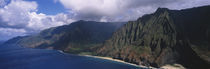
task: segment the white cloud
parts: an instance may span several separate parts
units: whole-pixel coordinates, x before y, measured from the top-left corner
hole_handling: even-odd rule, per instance
[[[166,7],[172,9],[178,9],[179,10],[187,8],[197,7],[201,6],[210,5],[210,0],[183,0],[169,4],[164,5],[164,7]]]
[[[9,0],[0,0],[0,7],[2,7],[6,5]]]
[[[67,15],[68,14],[65,14],[61,13],[53,16],[42,14],[44,13],[37,14],[36,12],[32,12],[29,14],[30,20],[31,21],[29,21],[27,26],[26,27],[32,31],[40,31],[44,29],[51,28],[49,27],[54,27],[63,25],[68,24],[74,21],[75,20],[70,19]]]
[[[41,13],[37,13],[37,9],[38,5],[37,3],[32,1],[17,0],[13,0],[7,5],[6,5],[2,8],[0,8],[0,36],[8,36],[4,38],[1,38],[0,40],[4,39],[8,39],[13,37],[15,36],[19,36],[31,34],[40,32],[41,30],[46,29],[52,27],[58,26],[71,23],[71,22],[75,20],[73,20],[69,18],[67,14],[60,13],[56,15],[48,15]],[[14,35],[9,35],[9,34],[13,34]],[[23,31],[24,29],[24,33]],[[6,32],[8,33],[5,33]]]
[[[107,22],[108,21],[122,21],[135,20],[139,17],[145,14],[148,14],[153,12],[159,7],[166,7],[172,9],[181,9],[195,7],[197,6],[210,5],[210,0],[53,0],[56,4],[56,2],[60,2],[65,8],[69,10],[69,14],[60,13],[56,15],[48,15],[41,13],[37,13],[38,9],[37,10],[38,5],[37,3],[32,1],[18,0],[13,0],[8,4],[7,4],[9,0],[0,0],[0,36],[5,38],[0,38],[0,40],[7,39],[11,38],[15,36],[28,35],[28,34],[37,33],[42,30],[48,28],[62,25],[71,23],[75,20],[90,20]],[[13,34],[15,35],[10,35]]]
[[[75,14],[75,19],[93,20],[98,21],[123,21],[134,20],[141,16],[145,14],[148,14],[153,12],[159,7],[164,7],[172,9],[181,9],[195,7],[197,6],[210,5],[210,0],[60,0],[58,1],[62,4],[68,9]]]
[[[25,27],[28,23],[29,19],[30,21],[29,16],[30,12],[35,11],[36,11],[37,5],[35,2],[30,2],[22,1],[16,0],[18,1],[11,1],[11,3],[4,7],[5,8],[0,9],[0,15],[3,21],[4,23],[5,21],[5,25],[12,27],[19,28]]]

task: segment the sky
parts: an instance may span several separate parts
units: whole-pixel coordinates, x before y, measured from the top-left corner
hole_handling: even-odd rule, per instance
[[[135,20],[142,16],[146,14],[149,14],[155,12],[157,8],[161,7],[162,8],[167,8],[175,10],[179,10],[189,8],[201,6],[210,5],[210,0],[0,0],[0,41],[4,41],[12,38],[18,36],[22,36],[36,34],[40,32],[40,31],[48,28],[53,27],[69,24],[75,21],[80,20],[96,21],[105,22],[116,22],[121,21],[119,22]]]

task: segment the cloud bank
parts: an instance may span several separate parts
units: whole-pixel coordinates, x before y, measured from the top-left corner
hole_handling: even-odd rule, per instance
[[[51,0],[55,3],[59,3],[63,5],[66,10],[64,12],[68,11],[68,13],[58,13],[55,15],[47,15],[43,13],[37,13],[39,5],[38,3],[34,1],[20,0],[0,0],[0,41],[3,40],[7,40],[13,37],[17,36],[21,36],[28,35],[40,32],[41,30],[46,29],[52,27],[68,24],[76,20],[87,20],[94,21],[111,22],[126,21],[135,20],[141,16],[145,14],[149,14],[155,12],[155,10],[159,7],[164,7],[166,8],[179,10],[182,9],[189,8],[206,5],[210,5],[210,0]]]
[[[28,35],[40,32],[41,30],[46,29],[52,27],[58,26],[70,23],[74,20],[69,19],[67,14],[60,13],[56,15],[48,15],[41,13],[37,13],[37,9],[38,5],[36,2],[27,1],[19,0],[13,0],[7,5],[2,3],[3,8],[0,8],[0,36],[6,38],[1,38],[0,40],[6,40],[11,38],[15,36],[19,36]]]
[[[2,7],[6,5],[9,0],[0,0],[0,7]]]
[[[196,7],[197,6],[210,5],[210,0],[59,0],[59,2],[63,4],[65,8],[69,9],[70,14],[74,14],[74,18],[77,19],[89,20],[102,21],[124,21],[135,20],[139,17],[145,14],[148,14],[153,12],[159,7],[163,7],[173,9],[180,9]]]

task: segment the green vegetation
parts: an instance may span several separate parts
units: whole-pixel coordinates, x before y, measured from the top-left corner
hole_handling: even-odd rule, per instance
[[[210,20],[207,18],[210,18],[210,6],[204,6],[206,7],[201,7],[183,10],[178,11],[174,10],[170,10],[165,8],[159,8],[155,13],[143,16],[136,21],[131,21],[129,22],[116,32],[113,35],[110,39],[106,41],[104,45],[97,51],[98,55],[108,56],[112,56],[114,58],[122,59],[122,60],[133,63],[139,64],[148,65],[148,64],[155,67],[159,67],[168,64],[180,63],[186,67],[191,69],[204,68],[204,69],[209,68],[210,64],[209,63],[210,57],[209,50],[210,50],[209,46],[210,40],[209,36]],[[208,61],[203,60],[204,57]]]
[[[135,21],[129,21],[127,24],[123,25],[125,23],[108,23],[89,21],[80,21],[67,25],[48,29],[43,31],[39,34],[31,36],[22,37],[18,37],[10,40],[5,44],[14,43],[21,45],[25,47],[40,48],[50,48],[58,50],[62,50],[68,53],[84,55],[94,55],[105,56],[123,60],[127,62],[138,64],[154,66],[155,67],[159,67],[163,66],[167,64],[177,64],[175,63],[181,64],[187,68],[192,69],[210,69],[210,49],[209,45],[210,41],[210,19],[209,21],[210,15],[210,6],[205,6],[203,7],[199,7],[190,9],[180,10],[170,10],[166,8],[159,8],[155,13],[146,15],[142,17]]]
[[[13,43],[18,44],[24,47],[36,48],[40,48],[44,49],[49,48],[51,49],[62,50],[65,52],[74,54],[78,54],[86,52],[93,52],[94,54],[93,50],[95,50],[99,45],[100,47],[102,43],[109,38],[110,38],[114,31],[121,27],[124,23],[117,23],[119,22],[113,23],[98,22],[90,21],[81,21],[83,20],[76,22],[69,24],[71,25],[66,25],[58,27],[56,27],[44,30],[40,33],[36,35],[28,36],[24,37],[20,37],[14,38],[6,42],[6,44],[9,44]]]

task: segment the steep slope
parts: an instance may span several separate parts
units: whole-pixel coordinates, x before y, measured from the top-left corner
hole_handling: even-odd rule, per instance
[[[15,43],[20,45],[24,47],[37,48],[41,48],[45,49],[47,48],[51,49],[62,50],[66,52],[74,53],[89,52],[90,52],[91,49],[97,46],[99,46],[112,35],[113,32],[124,24],[125,23],[110,23],[100,22],[88,21],[84,21],[80,20],[82,21],[75,22],[69,25],[59,26],[61,27],[56,27],[44,30],[40,34],[36,35],[29,36],[19,37],[14,38],[6,42],[5,44],[10,44]]]
[[[210,55],[209,50],[210,50],[209,46],[210,40],[209,35],[210,37],[210,19],[209,21],[210,15],[210,6],[204,6],[206,7],[201,7],[189,9],[181,10],[171,10],[164,8],[159,8],[155,13],[143,16],[136,21],[131,21],[125,25],[116,32],[114,34],[111,38],[104,43],[102,48],[99,48],[97,52],[99,56],[100,55],[107,56],[123,60],[129,62],[137,64],[150,65],[155,67],[159,67],[168,64],[180,63],[181,64],[188,68],[193,69],[209,69],[210,67],[209,61]]]

